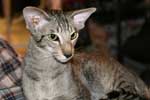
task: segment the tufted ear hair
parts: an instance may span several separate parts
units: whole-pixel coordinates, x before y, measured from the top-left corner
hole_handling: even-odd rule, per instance
[[[96,8],[88,8],[86,9],[78,10],[73,12],[71,15],[71,16],[73,19],[74,26],[75,26],[77,30],[82,30],[80,29],[84,28],[85,25],[84,25],[86,21],[91,15],[93,13],[96,11]]]
[[[48,15],[46,12],[38,8],[34,7],[27,7],[23,9],[23,14],[26,24],[27,29],[28,29],[32,32],[34,30],[40,29],[41,27],[48,23],[49,16]]]

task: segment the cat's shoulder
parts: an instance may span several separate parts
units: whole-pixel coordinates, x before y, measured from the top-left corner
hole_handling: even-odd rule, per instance
[[[90,62],[102,64],[102,63],[106,63],[112,59],[112,58],[107,52],[103,52],[96,50],[95,50],[91,52],[87,51],[77,51],[77,52],[74,56],[72,60],[73,63],[79,63],[77,64],[81,63],[85,63]]]

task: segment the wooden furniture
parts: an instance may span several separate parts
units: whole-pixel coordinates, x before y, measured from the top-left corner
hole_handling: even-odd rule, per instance
[[[11,6],[11,0],[2,0],[3,6],[3,10],[4,16],[6,19],[6,34],[7,36],[6,37],[8,41],[10,40],[11,28],[11,16],[10,18],[11,12],[11,8],[10,10]]]

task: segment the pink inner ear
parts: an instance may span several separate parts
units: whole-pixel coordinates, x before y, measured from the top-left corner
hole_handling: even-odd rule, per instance
[[[81,13],[74,16],[74,20],[77,22],[83,22],[84,23],[91,14],[87,12],[83,12],[85,13]]]
[[[83,12],[85,13],[80,13],[75,15],[74,18],[74,23],[77,29],[79,30],[83,28],[84,28],[84,24],[87,19],[90,15],[88,12]]]
[[[37,15],[33,16],[30,16],[31,21],[34,26],[39,24],[40,22],[41,17],[39,16],[35,16]]]

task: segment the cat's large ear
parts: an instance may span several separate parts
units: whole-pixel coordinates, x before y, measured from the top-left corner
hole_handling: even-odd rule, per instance
[[[48,14],[44,11],[38,8],[34,7],[27,7],[23,9],[23,15],[25,19],[27,29],[29,29],[31,31],[35,30],[39,28],[40,28],[47,23],[48,23],[48,18],[49,18]]]
[[[88,9],[78,10],[73,12],[71,16],[73,19],[74,26],[75,26],[77,30],[82,30],[80,29],[84,28],[84,25],[86,21],[91,15],[93,13],[96,11],[96,8],[86,8]]]

